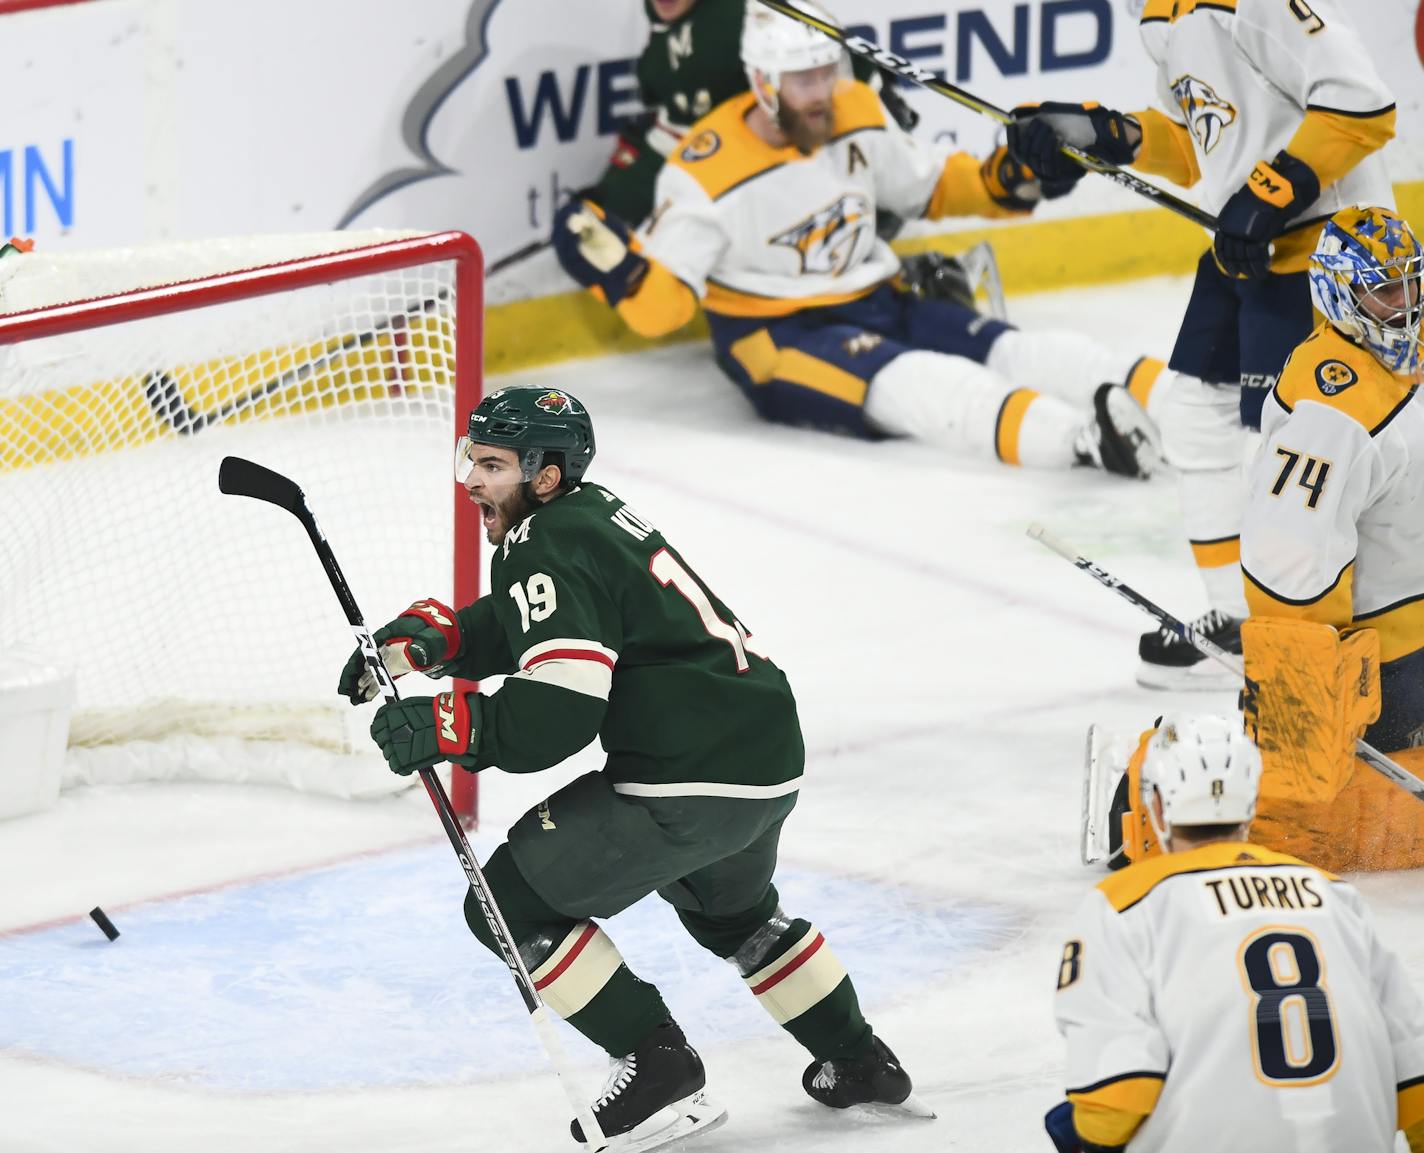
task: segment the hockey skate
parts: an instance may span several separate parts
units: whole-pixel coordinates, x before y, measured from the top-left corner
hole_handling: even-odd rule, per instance
[[[1206,656],[1173,631],[1164,628],[1141,635],[1139,643],[1140,664],[1136,680],[1143,687],[1159,689],[1218,691],[1241,688],[1241,677]],[[1241,656],[1241,620],[1214,609],[1191,622],[1191,629],[1227,652]]]
[[[1144,409],[1123,386],[1109,383],[1099,386],[1093,397],[1094,421],[1080,432],[1076,449],[1079,463],[1136,479],[1147,479],[1162,470],[1163,460],[1160,436],[1155,424]]]
[[[839,1059],[813,1063],[806,1068],[802,1079],[803,1089],[816,1101],[831,1108],[840,1109],[854,1108],[866,1112],[908,1115],[932,1119],[937,1114],[913,1094],[911,1080],[889,1048],[877,1037],[872,1039],[872,1047],[861,1057],[854,1059]]]
[[[705,1092],[705,1071],[700,1058],[676,1023],[670,1020],[659,1026],[633,1053],[611,1060],[609,1077],[593,1106],[594,1117],[604,1134],[603,1141],[592,1146],[592,1153],[638,1153],[661,1148],[721,1124],[726,1118],[726,1108],[709,1100]],[[586,1145],[582,1128],[576,1119],[570,1123],[574,1140]]]

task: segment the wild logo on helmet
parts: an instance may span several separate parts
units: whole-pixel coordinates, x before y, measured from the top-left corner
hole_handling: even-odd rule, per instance
[[[771,238],[770,244],[792,248],[800,254],[803,274],[839,275],[851,264],[862,238],[873,243],[874,227],[874,212],[869,200],[860,194],[847,194],[828,207],[818,211],[793,227]]]
[[[1220,97],[1211,86],[1188,73],[1173,81],[1171,89],[1184,115],[1187,125],[1205,153],[1210,153],[1220,141],[1224,130],[1237,120],[1237,112],[1234,106]]]
[[[535,402],[537,407],[552,414],[559,415],[572,412],[573,408],[572,401],[566,394],[556,391],[550,391],[539,397]]]

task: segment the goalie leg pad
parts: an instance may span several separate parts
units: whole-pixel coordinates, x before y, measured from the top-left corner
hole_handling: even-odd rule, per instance
[[[1246,686],[1244,706],[1262,757],[1261,801],[1274,797],[1319,804],[1333,800],[1347,784],[1353,771],[1355,742],[1380,713],[1379,636],[1373,629],[1361,629],[1342,638],[1335,628],[1321,623],[1287,618],[1253,617],[1242,623]]]
[[[1141,733],[1137,746],[1128,763],[1126,796],[1128,809],[1121,814],[1120,823],[1122,852],[1130,862],[1136,863],[1159,854],[1161,848],[1142,800],[1141,772],[1149,741],[1156,731],[1156,726]]]

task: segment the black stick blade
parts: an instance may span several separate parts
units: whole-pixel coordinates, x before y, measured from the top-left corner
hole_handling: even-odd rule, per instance
[[[271,503],[290,512],[295,512],[305,503],[301,488],[287,477],[265,467],[240,457],[228,456],[221,463],[219,473],[219,489],[225,494],[246,496]]]

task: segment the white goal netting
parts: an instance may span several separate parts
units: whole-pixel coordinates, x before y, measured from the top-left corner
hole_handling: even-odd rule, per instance
[[[353,794],[391,786],[364,732],[370,716],[336,697],[337,674],[353,642],[339,606],[299,522],[274,507],[218,493],[218,464],[226,454],[243,456],[286,474],[303,487],[372,628],[421,595],[455,600],[452,454],[459,406],[467,412],[478,396],[480,303],[477,249],[463,234],[336,234],[203,242],[71,255],[14,254],[0,260],[0,646],[39,650],[49,664],[74,669],[78,693],[66,773],[76,780],[177,774],[281,782]]]

